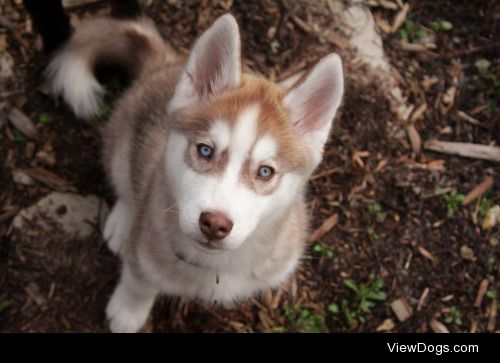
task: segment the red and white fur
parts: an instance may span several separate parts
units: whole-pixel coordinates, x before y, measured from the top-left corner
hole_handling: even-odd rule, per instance
[[[118,20],[103,18],[84,21],[52,61],[47,70],[56,94],[61,95],[80,118],[91,118],[98,111],[103,88],[95,79],[93,69],[98,62],[111,60],[128,68],[135,80],[116,105],[103,133],[104,165],[117,196],[117,201],[106,223],[104,235],[111,250],[120,256],[123,264],[121,277],[106,310],[113,332],[136,332],[146,321],[156,296],[161,293],[210,302],[229,303],[246,298],[264,289],[278,286],[294,271],[304,250],[308,226],[304,198],[308,178],[321,161],[324,147],[343,93],[343,74],[340,58],[334,54],[328,55],[294,85],[286,88],[254,75],[242,73],[239,29],[232,15],[223,15],[196,42],[187,59],[178,55],[165,43],[149,20]]]

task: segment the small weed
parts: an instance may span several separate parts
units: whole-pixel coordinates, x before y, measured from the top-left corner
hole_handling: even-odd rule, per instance
[[[6,300],[2,300],[1,302],[0,300],[0,313],[1,313],[6,309],[12,304],[11,301]]]
[[[327,307],[327,311],[333,314],[338,314],[342,313],[348,324],[355,327],[359,322],[363,323],[366,322],[365,313],[369,312],[376,304],[378,302],[387,300],[387,294],[382,290],[383,284],[383,278],[377,278],[370,284],[360,284],[359,287],[353,279],[345,279],[342,284],[355,294],[354,298],[352,299],[343,298],[339,305],[335,303],[331,304]]]
[[[53,122],[53,118],[52,115],[46,112],[43,112],[39,114],[38,121],[39,123],[44,125],[49,124]]]
[[[378,240],[380,238],[379,234],[375,231],[374,227],[370,226],[367,229],[367,233],[369,237],[375,240]]]
[[[313,313],[309,310],[301,307],[297,308],[288,304],[284,306],[284,312],[285,316],[288,320],[293,326],[295,331],[306,333],[324,333],[328,332],[325,322],[324,316],[317,314]]]
[[[456,191],[452,191],[443,195],[446,204],[447,216],[447,217],[451,219],[454,215],[456,211],[458,211],[460,203],[465,199],[465,195],[456,192]]]
[[[415,24],[412,20],[406,20],[400,30],[399,34],[402,39],[411,43],[417,43],[421,41],[429,35],[426,30],[420,26]]]
[[[20,131],[18,129],[14,128],[13,130],[14,140],[17,143],[23,143],[23,144],[29,141],[29,138]]]
[[[319,242],[315,244],[313,248],[313,251],[318,253],[328,258],[332,258],[334,256],[332,248],[328,245],[324,243],[320,242]]]
[[[447,21],[438,21],[432,23],[432,28],[437,31],[451,31],[453,28],[453,24]]]
[[[450,308],[450,309],[444,316],[444,322],[448,324],[453,324],[458,326],[462,325],[461,314],[460,310],[456,307],[454,306]]]
[[[491,299],[495,299],[497,298],[497,294],[496,291],[492,290],[488,290],[486,293],[486,296]]]
[[[368,210],[371,215],[375,216],[378,222],[382,222],[384,221],[386,216],[385,212],[382,211],[382,208],[380,204],[376,202],[376,203],[370,205]]]
[[[500,88],[500,79],[496,75],[492,73],[491,68],[491,63],[488,59],[482,58],[477,60],[474,65],[481,76],[485,81],[487,89],[485,93],[487,99],[486,103],[487,107],[487,111],[490,115],[494,113],[497,109],[497,105],[495,101],[495,97],[498,93],[498,89]]]

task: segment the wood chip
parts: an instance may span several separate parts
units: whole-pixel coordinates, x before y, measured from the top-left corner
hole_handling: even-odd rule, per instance
[[[39,286],[34,282],[30,282],[25,288],[25,291],[32,300],[38,305],[43,305],[46,303],[46,299],[44,298],[40,292]]]
[[[414,123],[422,118],[427,110],[428,106],[427,107],[427,103],[424,103],[418,107],[412,114],[410,118],[410,122],[413,123]]]
[[[410,6],[409,4],[405,4],[402,8],[395,16],[393,22],[392,29],[392,33],[396,32],[402,25],[406,19],[409,11],[410,10]]]
[[[11,209],[0,213],[0,223],[2,223],[9,220],[15,216],[16,216],[19,210],[18,208],[13,208]]]
[[[388,34],[392,32],[392,27],[381,15],[377,14],[375,14],[374,17],[375,22],[379,29],[381,29],[384,33]]]
[[[12,173],[13,181],[17,184],[28,186],[30,186],[34,184],[34,180],[27,174],[22,170],[18,169],[16,169],[12,171]]]
[[[497,313],[498,308],[497,303],[497,299],[495,298],[491,300],[490,311],[488,322],[486,327],[487,331],[492,332],[495,330]]]
[[[400,322],[404,322],[405,321],[410,317],[411,317],[413,313],[413,309],[411,307],[404,298],[400,298],[396,300],[394,300],[391,304],[391,308],[396,316]]]
[[[474,252],[471,248],[464,244],[464,245],[461,246],[460,250],[460,254],[463,259],[470,261],[475,261],[476,259]]]
[[[467,205],[471,203],[474,200],[480,197],[492,186],[494,181],[493,177],[489,176],[482,182],[482,183],[478,185],[467,194],[465,198],[462,202],[463,205]]]
[[[434,319],[430,321],[430,326],[433,332],[438,333],[449,333],[449,331],[446,326],[442,323],[435,319]]]
[[[430,290],[427,286],[427,288],[425,288],[419,300],[418,305],[416,310],[419,311],[420,311],[425,302],[426,299],[429,293]]]
[[[465,157],[479,159],[494,161],[500,162],[500,147],[470,143],[452,142],[448,142],[437,140],[429,140],[424,143],[424,148],[427,150]]]
[[[70,185],[66,180],[51,172],[43,168],[39,167],[35,167],[28,169],[24,170],[24,172],[37,181],[53,189],[63,191],[69,191],[76,192],[76,188]]]
[[[411,123],[404,126],[411,144],[412,149],[415,155],[416,155],[420,154],[421,150],[422,141],[419,133],[416,129],[414,124],[412,123]]]
[[[31,121],[23,112],[16,108],[13,108],[8,115],[8,119],[12,124],[15,127],[25,135],[33,139],[37,139],[38,135],[38,132],[34,125]]]
[[[103,0],[62,0],[62,4],[64,8],[69,9],[85,5],[98,2]]]
[[[482,302],[489,285],[490,280],[486,278],[481,281],[476,297],[474,304],[474,307],[478,308],[481,307]]]
[[[433,55],[435,55],[435,53],[433,52],[429,52],[430,49],[435,49],[438,47],[433,43],[421,44],[415,43],[411,43],[404,41],[402,41],[398,44],[400,44],[400,49],[411,52],[424,52],[429,53]]]
[[[395,326],[394,321],[391,319],[385,319],[378,327],[377,325],[376,331],[378,332],[391,331]]]
[[[333,214],[324,221],[321,226],[314,231],[309,237],[307,241],[310,243],[316,242],[317,241],[321,238],[335,226],[338,222],[339,218],[338,214]]]
[[[418,246],[418,252],[424,257],[428,259],[432,262],[433,265],[436,265],[438,262],[437,258],[430,252],[428,250],[421,246]]]
[[[462,120],[467,122],[473,125],[484,127],[485,127],[481,122],[469,115],[462,111],[458,110],[457,112],[456,110],[456,116]]]

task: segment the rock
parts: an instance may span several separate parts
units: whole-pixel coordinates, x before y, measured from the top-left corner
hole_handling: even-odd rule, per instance
[[[385,56],[383,46],[382,38],[378,32],[374,19],[370,10],[362,6],[354,5],[348,7],[344,13],[343,20],[346,25],[352,31],[348,34],[350,46],[355,49],[359,58],[365,64],[374,70],[378,70],[387,73],[391,71],[391,66]]]
[[[401,121],[406,121],[411,113],[410,106],[404,96],[399,84],[400,77],[385,55],[382,38],[377,29],[377,25],[369,8],[360,4],[344,5],[345,1],[335,0],[328,3],[331,4],[330,9],[335,19],[339,19],[341,23],[341,29],[347,37],[349,43],[349,47],[355,51],[356,58],[351,63],[360,63],[366,66],[368,72],[357,72],[352,76],[356,81],[364,83],[377,83],[390,102],[393,109]],[[400,127],[396,127],[395,132]]]
[[[22,230],[22,234],[32,236],[36,236],[41,229],[47,232],[60,232],[71,238],[75,237],[84,239],[92,235],[97,227],[102,226],[110,210],[105,202],[94,195],[84,196],[70,193],[52,192],[37,203],[19,212],[12,222],[12,227],[18,230]]]

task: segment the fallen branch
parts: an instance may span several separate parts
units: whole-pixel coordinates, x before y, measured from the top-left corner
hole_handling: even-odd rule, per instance
[[[452,142],[448,142],[436,140],[430,140],[424,143],[424,149],[448,154],[471,158],[487,160],[500,162],[500,147],[470,143]]]

